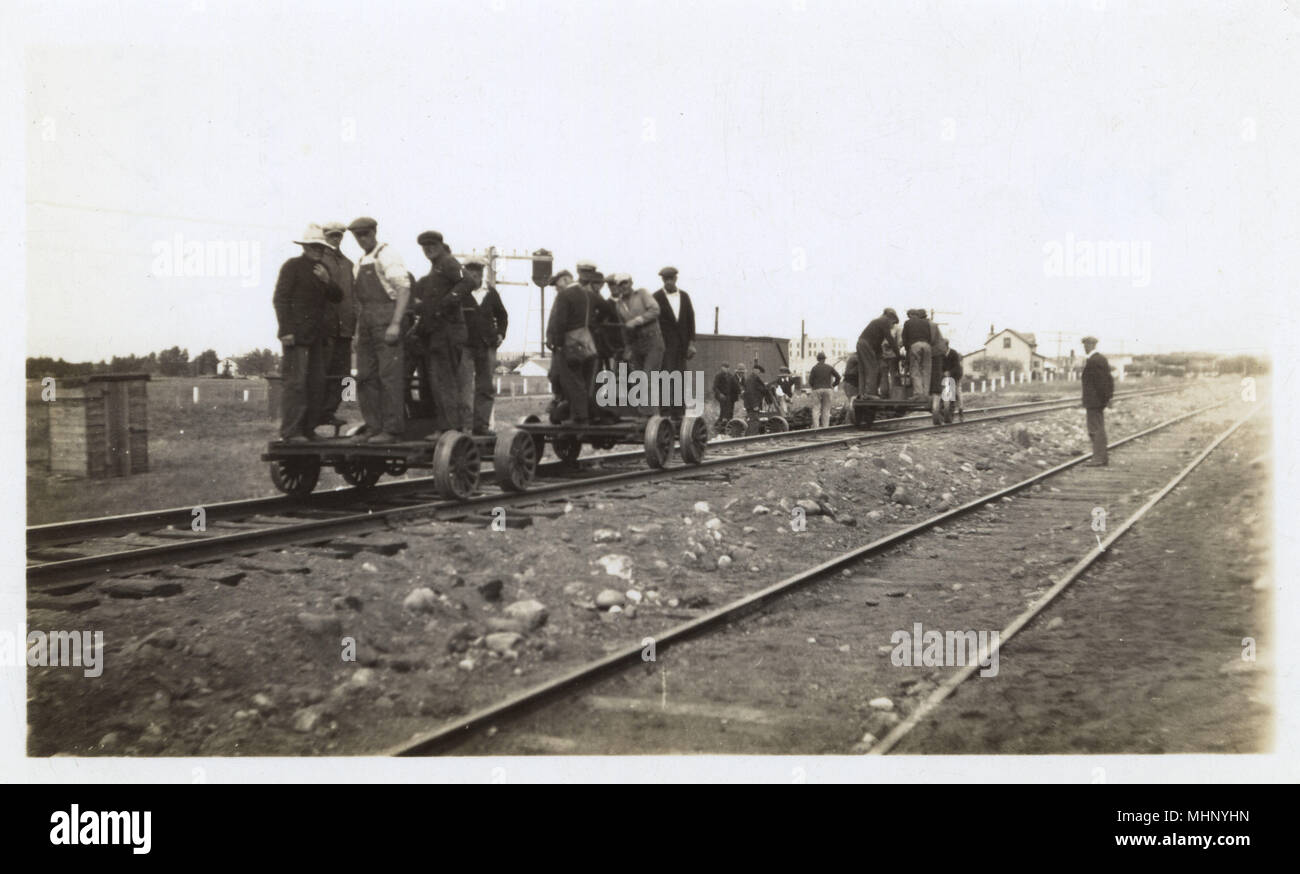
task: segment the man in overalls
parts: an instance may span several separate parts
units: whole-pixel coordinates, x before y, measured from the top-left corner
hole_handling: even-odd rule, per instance
[[[374,444],[394,443],[402,439],[405,423],[404,405],[406,374],[401,338],[401,324],[410,294],[410,278],[399,254],[390,245],[377,243],[377,223],[373,218],[360,217],[347,226],[364,253],[356,267],[354,290],[359,311],[356,346],[358,386],[358,399],[368,435],[356,440]]]

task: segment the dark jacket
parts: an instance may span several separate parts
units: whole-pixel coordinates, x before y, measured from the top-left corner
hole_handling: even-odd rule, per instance
[[[585,289],[573,283],[557,293],[548,320],[546,329],[547,345],[554,350],[563,349],[566,333],[571,330],[589,325],[591,305],[590,299]]]
[[[1082,373],[1082,395],[1083,407],[1089,409],[1104,409],[1111,401],[1114,389],[1113,380],[1107,359],[1098,352],[1088,357]]]
[[[892,335],[893,321],[885,316],[880,316],[870,322],[859,337],[859,341],[865,340],[871,349],[878,355],[880,351],[882,343],[888,343],[897,355],[898,351]]]
[[[424,337],[428,348],[440,345],[464,346],[468,341],[468,333],[462,308],[464,299],[469,296],[475,285],[474,280],[464,275],[458,262],[450,253],[444,253],[431,263],[430,272],[416,282],[413,291],[415,301],[413,308],[419,319],[419,334]]]
[[[357,308],[353,291],[354,275],[354,265],[350,259],[337,250],[332,250],[326,257],[324,262],[334,281],[341,289],[342,297],[338,302],[328,301],[326,307],[325,328],[328,336],[344,338],[351,338],[355,331]]]
[[[714,396],[734,402],[741,395],[741,385],[733,373],[729,371],[719,371],[713,383]]]
[[[809,384],[812,389],[833,388],[838,385],[841,380],[840,374],[830,364],[820,361],[811,368],[809,375]]]
[[[508,314],[495,287],[487,284],[487,290],[481,302],[476,302],[473,293],[474,289],[464,295],[462,309],[467,328],[468,342],[471,347],[481,347],[496,348],[505,337],[508,324]]]
[[[760,409],[763,401],[768,392],[768,386],[756,371],[750,371],[745,380],[743,395],[743,401],[746,409]]]
[[[930,343],[932,338],[932,325],[928,319],[922,318],[909,317],[904,324],[901,339],[902,344],[904,348],[910,348],[916,342]]]
[[[603,360],[611,358],[623,348],[623,332],[622,323],[613,300],[602,297],[598,291],[588,290],[588,294],[591,304],[591,315],[590,326],[596,345],[598,358]]]
[[[328,302],[339,302],[343,296],[342,290],[333,280],[323,281],[315,276],[313,268],[316,263],[304,254],[285,261],[280,271],[273,294],[273,302],[278,324],[277,336],[294,335],[294,345],[310,345],[329,336],[326,320]]]
[[[962,363],[962,355],[955,350],[950,349],[944,357],[942,365],[943,375],[952,377],[955,380],[960,381],[964,374],[964,369]]]
[[[659,307],[659,320],[665,347],[662,369],[671,371],[684,369],[686,364],[686,354],[696,335],[695,316],[690,296],[683,290],[679,289],[677,293],[680,297],[680,314],[675,316],[666,293],[662,287],[654,293],[654,298]]]
[[[851,397],[856,396],[858,392],[858,375],[859,359],[857,355],[850,355],[847,361],[843,378],[842,385],[846,393]]]

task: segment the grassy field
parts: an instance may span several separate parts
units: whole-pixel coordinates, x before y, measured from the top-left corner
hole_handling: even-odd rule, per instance
[[[164,507],[187,506],[276,494],[260,454],[277,433],[276,420],[267,414],[266,385],[262,380],[171,379],[158,377],[149,383],[149,472],[134,476],[92,480],[51,474],[47,471],[47,422],[37,383],[29,383],[28,423],[27,506],[29,524],[125,513]],[[966,407],[1047,397],[1078,395],[1078,382],[1026,383],[993,392],[965,396]],[[498,399],[496,420],[515,422],[530,413],[542,413],[550,396],[536,395]],[[361,421],[356,403],[345,403],[339,413],[351,422]],[[318,488],[331,488],[344,484],[338,475],[326,470]],[[1116,386],[1118,390],[1156,386],[1158,381],[1135,379]],[[794,399],[793,409],[809,405],[807,394]],[[193,402],[193,388],[199,387],[199,403]],[[708,419],[716,415],[716,405],[710,405]],[[424,471],[413,471],[410,476],[426,475]]]

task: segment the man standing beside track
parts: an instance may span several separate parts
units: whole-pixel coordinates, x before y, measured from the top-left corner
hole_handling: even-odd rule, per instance
[[[1087,358],[1082,375],[1082,404],[1086,411],[1087,426],[1093,449],[1091,460],[1086,465],[1099,467],[1108,465],[1108,450],[1103,411],[1112,399],[1114,385],[1107,359],[1095,350],[1098,343],[1097,337],[1087,336],[1082,341]]]
[[[817,364],[812,367],[809,373],[809,383],[812,390],[813,402],[812,407],[814,428],[829,427],[833,403],[833,389],[841,382],[841,376],[832,366],[826,363],[827,355],[823,352],[817,352]]]
[[[357,352],[358,398],[368,435],[357,437],[358,442],[391,443],[401,440],[405,426],[405,407],[406,374],[401,339],[401,325],[410,294],[410,277],[400,256],[394,248],[377,242],[377,222],[372,218],[363,216],[354,220],[348,227],[364,253],[355,269],[354,290],[359,312],[357,327]]]

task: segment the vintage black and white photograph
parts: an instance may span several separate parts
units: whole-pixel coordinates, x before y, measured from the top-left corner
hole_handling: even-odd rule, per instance
[[[867,776],[884,755],[923,774],[975,755],[985,777],[1035,769],[1044,781],[1298,777],[1285,740],[1286,530],[1288,379],[1295,318],[1300,13],[1294,3],[1148,0],[707,0],[398,0],[370,3],[55,2],[20,5],[7,69],[22,132],[11,153],[19,312],[10,346],[25,357],[25,484],[10,489],[11,513],[25,516],[25,582],[18,581],[17,517],[0,633],[14,767],[139,768],[164,759],[164,781],[244,759],[278,757],[346,778],[372,757],[468,767],[479,781],[525,779],[534,760],[563,776],[588,758],[656,780],[646,757],[666,757],[680,779],[800,781],[814,767]]]

